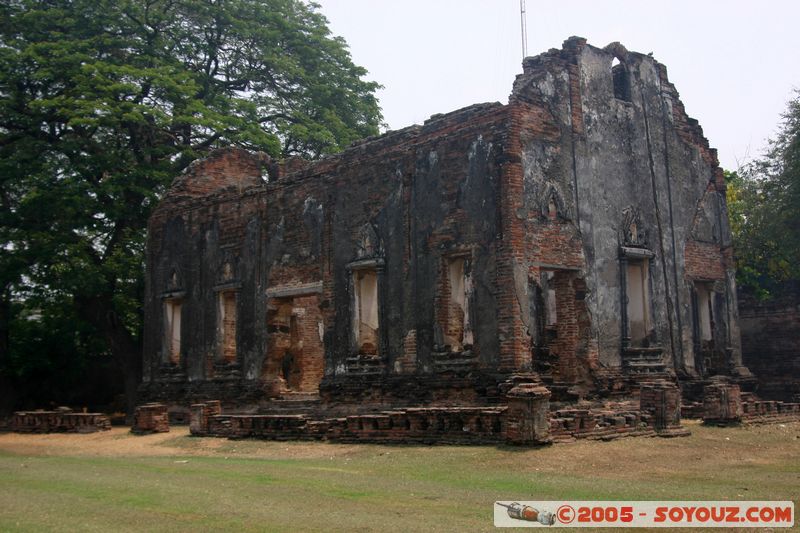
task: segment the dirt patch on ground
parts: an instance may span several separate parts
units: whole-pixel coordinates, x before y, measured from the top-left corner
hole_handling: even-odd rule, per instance
[[[672,439],[638,437],[617,439],[611,442],[583,441],[555,445],[545,448],[499,447],[509,453],[482,453],[495,447],[467,446],[459,448],[480,454],[500,468],[511,467],[525,471],[542,470],[567,474],[580,472],[588,464],[623,478],[642,471],[659,476],[660,468],[679,462],[703,460],[721,463],[735,457],[739,465],[756,464],[765,457],[761,441],[765,438],[782,442],[780,447],[769,452],[770,456],[796,456],[800,451],[800,423],[776,424],[735,428],[708,428],[695,421],[683,421],[692,430],[692,436]],[[19,455],[50,456],[146,457],[165,456],[249,457],[271,459],[328,459],[363,454],[380,455],[417,447],[423,453],[434,450],[427,446],[406,446],[341,444],[324,442],[283,442],[256,440],[234,440],[210,437],[191,437],[187,426],[176,426],[168,432],[141,436],[131,434],[127,428],[114,428],[109,431],[87,434],[28,434],[0,433],[0,451]],[[625,457],[630,468],[621,470],[614,467],[619,457]]]
[[[161,456],[230,456],[272,458],[326,458],[350,455],[357,447],[353,445],[323,443],[256,441],[236,441],[220,438],[190,436],[188,426],[171,427],[170,432],[145,435],[134,435],[126,428],[113,428],[108,431],[86,434],[63,433],[35,434],[0,433],[0,451],[22,455],[51,456],[89,456],[112,457]]]
[[[59,433],[45,434],[24,434],[10,433],[0,434],[0,450],[12,453],[28,455],[101,456],[136,456],[169,455],[180,450],[162,446],[164,442],[174,438],[180,434],[188,435],[188,430],[180,428],[167,433],[139,436],[132,435],[127,428],[113,428],[108,431],[86,434]]]
[[[554,445],[543,449],[520,448],[518,453],[499,455],[491,459],[498,469],[514,468],[519,471],[532,472],[544,471],[566,475],[582,475],[586,470],[603,472],[604,477],[622,480],[636,479],[646,476],[656,479],[677,467],[701,462],[715,469],[754,467],[779,461],[795,461],[800,455],[800,422],[751,425],[724,428],[706,426],[695,420],[684,420],[682,424],[691,431],[691,436],[672,438],[646,437],[620,438],[609,442],[595,441],[582,441]],[[624,467],[620,467],[621,458],[624,462]]]

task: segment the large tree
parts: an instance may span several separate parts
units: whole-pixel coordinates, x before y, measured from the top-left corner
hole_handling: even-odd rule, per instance
[[[737,264],[737,279],[740,285],[751,288],[766,297],[786,280],[800,280],[800,92],[788,104],[777,135],[770,143],[769,148],[763,156],[748,164],[735,173],[728,173],[728,200]]]
[[[124,371],[127,396],[132,403],[141,372],[140,335],[145,226],[151,209],[175,175],[211,148],[231,144],[267,152],[274,157],[300,155],[313,158],[338,151],[354,140],[377,133],[381,117],[375,94],[378,85],[363,79],[367,71],[353,64],[344,41],[331,35],[317,5],[294,0],[5,0],[0,7],[0,379],[9,380],[17,347],[40,343],[42,335],[28,335],[30,322],[42,323],[55,314],[62,325],[67,308],[83,336],[65,336],[62,342],[78,356],[86,353],[87,343],[75,344],[87,335],[102,340],[100,351],[113,357]]]

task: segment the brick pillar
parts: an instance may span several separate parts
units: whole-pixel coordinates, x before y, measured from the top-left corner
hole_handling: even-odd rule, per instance
[[[529,106],[516,102],[508,106],[507,133],[507,141],[504,151],[505,160],[500,168],[500,175],[498,207],[500,216],[500,228],[501,237],[497,245],[497,325],[499,340],[499,352],[498,371],[509,372],[530,369],[531,356],[530,343],[520,309],[522,294],[518,294],[518,278],[523,275],[526,281],[528,268],[525,258],[525,223],[517,216],[523,210],[524,186],[520,133],[523,117]]]
[[[555,289],[556,297],[557,321],[556,327],[558,334],[554,347],[558,358],[558,380],[570,383],[575,383],[579,380],[578,371],[577,351],[581,333],[578,326],[578,316],[576,308],[575,291],[573,284],[575,277],[574,272],[556,271],[551,282]]]
[[[689,430],[681,426],[681,393],[677,385],[671,382],[659,380],[654,382],[642,383],[640,391],[640,411],[651,414],[654,428],[659,435],[667,437],[690,435]]]
[[[717,424],[726,425],[740,423],[743,413],[740,386],[723,380],[717,380],[704,387],[703,421],[707,424]]]
[[[131,432],[137,434],[145,434],[163,432],[169,432],[169,422],[167,409],[167,405],[156,403],[149,403],[137,407],[134,416],[134,423]]]
[[[505,435],[508,442],[514,444],[543,444],[552,442],[549,435],[549,400],[551,393],[546,387],[532,383],[522,383],[513,388],[507,393],[508,408],[505,419]]]
[[[210,400],[204,403],[191,405],[190,412],[190,432],[192,435],[201,436],[208,434],[209,424],[210,417],[221,414],[221,404],[219,400]]]

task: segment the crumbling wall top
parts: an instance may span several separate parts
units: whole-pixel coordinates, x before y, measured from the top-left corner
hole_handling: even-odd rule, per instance
[[[607,60],[609,69],[609,82],[613,75],[611,71],[615,57],[625,69],[625,77],[635,83],[656,84],[659,91],[668,107],[672,122],[679,137],[689,145],[696,147],[705,161],[714,169],[713,181],[719,190],[724,191],[724,180],[718,162],[717,151],[710,147],[697,120],[688,116],[680,99],[678,91],[668,78],[666,66],[658,62],[651,53],[645,54],[629,50],[619,42],[613,42],[602,48],[598,48],[588,44],[585,38],[573,36],[564,41],[561,49],[551,49],[541,54],[523,59],[523,73],[518,75],[514,83],[510,101],[548,101],[553,99],[551,80],[568,73],[573,87],[571,96],[573,105],[580,101],[582,95],[573,93],[585,90],[581,81],[586,72],[580,66],[587,61]],[[647,76],[643,77],[641,73],[653,69],[656,77]]]
[[[167,194],[168,197],[201,197],[218,194],[229,189],[239,193],[254,187],[263,187],[264,183],[262,176],[264,172],[272,162],[269,156],[262,152],[252,152],[236,147],[227,147],[213,150],[207,157],[195,161],[187,167],[185,171],[174,180]]]

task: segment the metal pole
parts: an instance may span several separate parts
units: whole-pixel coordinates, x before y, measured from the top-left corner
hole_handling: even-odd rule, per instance
[[[527,55],[527,35],[526,12],[526,0],[520,0],[521,31],[522,52],[523,60]]]

